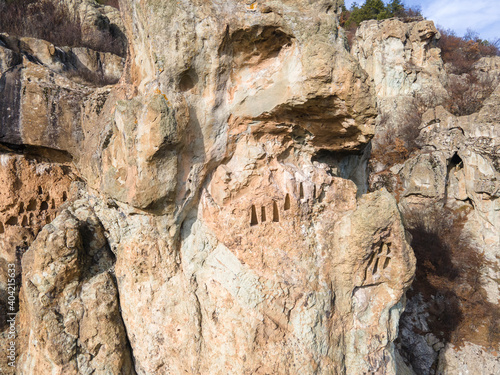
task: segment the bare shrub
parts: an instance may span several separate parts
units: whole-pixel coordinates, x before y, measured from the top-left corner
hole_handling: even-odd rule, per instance
[[[420,126],[423,114],[427,107],[419,96],[415,95],[411,103],[406,111],[402,112],[397,120],[397,126],[391,123],[391,117],[386,112],[381,115],[379,126],[385,130],[382,137],[378,142],[378,144],[372,154],[372,158],[388,166],[401,163],[408,159],[411,154],[418,149],[417,139],[420,133]]]
[[[441,37],[438,41],[438,46],[441,50],[441,56],[449,73],[451,74],[446,88],[449,94],[449,100],[444,104],[448,111],[457,116],[469,115],[480,110],[485,99],[489,98],[495,87],[493,78],[485,79],[479,79],[477,73],[474,68],[474,64],[482,57],[499,55],[500,52],[496,44],[480,39],[477,34],[470,29],[463,38],[456,36],[454,32],[450,30],[439,29]]]
[[[459,76],[451,75],[446,88],[450,97],[445,103],[446,109],[451,113],[457,116],[469,115],[478,111],[482,108],[484,102],[491,94],[495,88],[494,80],[490,76],[480,80],[476,72],[472,72]]]
[[[117,42],[116,38],[110,33],[105,33],[101,32],[95,31],[85,33],[85,41],[81,41],[81,45],[98,51],[105,52],[110,52],[119,56],[124,56],[125,54],[123,46],[121,42]]]
[[[416,277],[411,289],[408,293],[408,298],[421,293],[427,305],[429,316],[427,320],[431,332],[443,341],[458,345],[466,341],[487,347],[495,347],[500,341],[499,310],[498,306],[489,302],[481,280],[482,269],[486,266],[484,256],[474,245],[469,235],[463,230],[467,212],[454,211],[445,207],[436,207],[428,210],[412,210],[404,213],[405,222],[412,236],[411,246],[413,247],[417,261]]]
[[[441,50],[441,56],[444,63],[448,65],[451,74],[466,74],[471,72],[473,64],[478,61],[481,57],[499,55],[499,49],[495,44],[479,38],[476,32],[469,30],[464,37],[458,37],[452,30],[439,28],[438,29],[442,37],[438,41],[437,45]]]
[[[422,19],[421,7],[419,6],[409,7],[405,6],[404,8],[400,10],[395,13],[395,16],[399,18],[411,20],[414,19]]]
[[[27,36],[47,40],[57,45],[66,45],[70,46],[77,45],[81,40],[81,29],[79,20],[72,19],[67,9],[63,7],[56,7],[52,2],[45,0],[40,1],[34,0],[21,0],[7,3],[0,19],[0,31],[19,36]]]

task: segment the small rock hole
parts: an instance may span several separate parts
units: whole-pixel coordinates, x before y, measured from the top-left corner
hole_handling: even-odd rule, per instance
[[[36,203],[37,203],[35,199],[31,199],[29,202],[29,203],[27,207],[27,211],[35,211],[36,209]]]
[[[266,211],[264,206],[262,206],[261,209],[261,222],[265,222],[266,220]]]
[[[462,169],[463,167],[463,162],[457,152],[456,151],[450,160],[449,163],[450,168]]]
[[[286,194],[285,198],[284,209],[285,211],[290,209],[291,208],[290,195],[288,194]]]
[[[383,269],[386,269],[389,265],[391,258],[387,257],[384,262]]]
[[[23,227],[27,227],[28,225],[28,217],[26,216],[24,216],[22,220],[21,226],[22,225]]]
[[[301,182],[299,186],[299,197],[300,199],[304,199],[304,194],[303,183]]]
[[[251,220],[250,225],[253,226],[258,224],[257,214],[255,205],[252,205],[251,210]]]
[[[4,228],[3,223],[0,222],[0,234],[3,234],[5,232]]]
[[[15,226],[19,223],[18,222],[17,217],[13,216],[11,217],[6,221],[6,225]]]
[[[55,209],[55,200],[53,199],[51,199],[51,209]]]
[[[45,201],[44,200],[41,204],[40,209],[41,210],[43,211],[48,209],[48,203]]]
[[[19,207],[19,214],[21,214],[25,212],[24,207],[24,203],[22,202],[20,202]]]
[[[273,205],[273,222],[279,222],[279,212],[277,203],[274,200]]]
[[[39,195],[43,194],[43,191],[41,186],[38,186],[38,193]]]
[[[183,74],[180,79],[179,83],[179,87],[181,91],[185,92],[191,90],[196,85],[198,81],[198,77],[196,73],[193,69],[190,69],[183,73]]]
[[[378,270],[378,268],[379,258],[376,259],[373,269],[373,272],[371,273],[376,274]]]
[[[62,196],[62,200],[64,203],[67,199],[67,193],[65,192],[63,192]]]

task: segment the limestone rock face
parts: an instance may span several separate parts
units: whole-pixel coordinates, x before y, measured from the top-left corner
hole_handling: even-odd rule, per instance
[[[2,272],[0,276],[0,308],[2,316],[0,323],[3,329],[5,324],[7,301],[7,263],[17,263],[22,255],[28,248],[42,227],[53,220],[57,214],[57,210],[71,195],[70,184],[71,180],[66,170],[67,166],[63,164],[43,162],[37,162],[36,159],[17,154],[1,154],[0,159],[0,182],[2,186],[0,193],[0,261]],[[16,270],[19,277],[21,272],[20,266]]]
[[[432,89],[433,93],[439,90],[444,74],[443,63],[440,57],[440,50],[436,47],[435,42],[440,36],[432,21],[425,20],[407,23],[399,19],[392,19],[381,21],[375,20],[364,22],[358,28],[351,53],[357,57],[360,63],[374,81],[377,98],[392,97],[406,95],[412,95],[416,92]]]
[[[102,185],[102,190],[114,198],[123,202],[130,202],[134,207],[145,208],[152,207],[155,203],[164,204],[174,200],[177,183],[176,177],[178,169],[178,153],[177,148],[183,131],[179,128],[172,109],[164,95],[155,94],[145,103],[138,99],[125,100],[117,102],[114,117],[112,133],[102,155],[103,163],[102,167],[105,173]]]
[[[58,374],[86,373],[161,374],[397,374],[397,365],[393,343],[416,265],[395,200],[385,189],[367,194],[367,161],[377,113],[375,91],[367,73],[345,49],[338,27],[338,1],[193,1],[124,1],[119,2],[130,47],[125,70],[118,85],[99,88],[61,76],[51,60],[18,64],[14,52],[5,54],[9,86],[9,104],[18,103],[2,131],[9,144],[58,150],[73,163],[82,200],[70,204],[40,232],[23,259],[19,369],[27,375],[35,368]],[[57,99],[56,106],[48,106],[44,93]],[[26,106],[28,99],[37,105]]]
[[[478,76],[483,80],[487,79],[492,81],[495,86],[500,82],[500,56],[489,56],[482,58],[474,64],[474,69],[478,72]]]
[[[358,29],[351,52],[374,81],[380,115],[377,120],[377,134],[374,140],[375,149],[387,136],[399,136],[398,125],[410,121],[416,106],[422,103],[440,104],[448,95],[444,87],[447,77],[440,55],[440,49],[436,47],[436,41],[441,37],[432,21],[422,20],[407,23],[399,19],[392,19],[380,21],[375,20],[363,22]]]
[[[440,366],[437,371],[438,375],[445,374],[476,373],[485,373],[494,374],[500,372],[500,361],[498,357],[489,353],[485,353],[480,346],[468,343],[462,348],[445,348],[441,353]]]
[[[3,142],[20,146],[25,145],[54,149],[68,153],[67,157],[78,159],[82,153],[86,135],[85,125],[89,126],[85,117],[91,111],[100,112],[109,92],[106,88],[96,90],[95,85],[118,80],[123,72],[123,59],[110,53],[101,53],[85,48],[59,48],[45,41],[31,38],[16,38],[0,33],[0,40],[5,46],[0,45],[0,49],[6,57],[1,64],[5,65],[0,83],[0,90],[3,99],[0,103],[0,113],[1,119],[0,138]]]

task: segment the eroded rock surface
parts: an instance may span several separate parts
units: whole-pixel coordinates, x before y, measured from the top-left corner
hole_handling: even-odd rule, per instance
[[[8,264],[14,264],[17,280],[21,281],[21,257],[26,252],[41,229],[55,218],[60,207],[72,198],[73,192],[70,185],[75,176],[71,172],[70,166],[65,161],[50,162],[42,155],[38,155],[7,152],[7,148],[2,148],[3,152],[0,157],[0,182],[2,186],[0,193],[0,263],[2,272],[0,274],[0,306],[2,338],[1,342],[2,350],[6,350],[8,332],[7,317],[8,308],[17,306],[8,304],[9,291],[7,286]],[[7,365],[7,356],[2,356],[0,363],[0,371],[9,375],[11,370]],[[13,296],[17,298],[19,289],[14,290]],[[43,154],[45,150],[38,150]]]
[[[447,76],[436,43],[440,36],[432,21],[425,20],[409,22],[398,19],[391,19],[382,21],[370,20],[362,23],[357,31],[351,53],[355,56],[374,82],[380,114],[377,120],[377,132],[374,142],[375,149],[389,137],[405,137],[401,133],[401,125],[411,121],[417,107],[423,104],[438,105],[448,96],[445,86],[447,81]]]
[[[65,210],[50,224],[45,226],[23,258],[23,291],[20,321],[28,327],[21,327],[27,336],[27,342],[23,343],[22,353],[19,359],[20,367],[17,373],[24,374],[41,373],[64,374],[89,374],[94,373],[135,374],[127,338],[119,310],[117,290],[114,275],[110,272],[115,258],[108,246],[104,234],[104,230],[93,213],[84,203],[77,200],[69,210]]]
[[[432,241],[439,241],[432,226],[442,223],[464,227],[455,232],[454,246],[468,252],[477,252],[482,264],[459,264],[465,261],[466,255],[459,259],[449,259],[450,253],[445,246],[441,248],[442,267],[447,269],[436,269],[428,278],[449,273],[449,284],[457,283],[465,272],[474,272],[474,278],[482,280],[473,285],[471,280],[462,283],[461,290],[476,288],[476,303],[471,306],[465,301],[456,304],[454,315],[456,321],[450,324],[443,321],[452,317],[445,314],[447,301],[457,297],[454,292],[432,291],[431,283],[423,290],[413,292],[406,315],[402,317],[400,334],[405,356],[417,374],[494,373],[498,365],[498,339],[495,334],[499,300],[498,265],[500,245],[499,184],[499,120],[497,108],[499,101],[499,87],[486,99],[479,111],[468,116],[454,116],[439,105],[450,98],[445,89],[452,79],[461,79],[446,73],[435,42],[439,35],[431,21],[422,21],[407,23],[395,19],[382,21],[368,21],[359,28],[352,51],[375,82],[379,106],[378,129],[374,149],[379,152],[371,163],[370,189],[387,186],[398,199],[408,225],[417,215],[422,220],[420,229],[427,232],[429,249]],[[485,80],[494,87],[498,82],[498,57],[481,58],[472,68],[479,80]],[[398,139],[413,138],[412,153],[408,152],[408,143],[400,143],[399,148],[407,154],[402,158],[391,160],[383,155],[386,146]],[[480,311],[484,307],[492,317],[492,325]],[[430,258],[423,258],[418,266],[425,267]],[[445,324],[431,326],[431,322],[440,320]],[[422,115],[418,111],[422,108],[431,108]],[[452,336],[456,345],[448,343]],[[478,356],[479,350],[484,350],[484,355]]]

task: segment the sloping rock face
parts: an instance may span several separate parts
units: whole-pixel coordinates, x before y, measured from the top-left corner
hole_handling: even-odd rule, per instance
[[[21,349],[19,373],[86,374],[97,373],[134,374],[130,349],[119,310],[117,291],[114,277],[110,270],[115,259],[107,244],[104,234],[104,230],[91,210],[82,201],[76,201],[70,209],[62,211],[52,223],[44,227],[28,251],[23,257],[23,291],[21,316],[27,318],[22,324],[28,325],[22,329],[29,334],[27,346]]]
[[[337,28],[337,1],[273,1],[254,3],[246,1],[138,2],[120,1],[130,51],[124,75],[118,85],[97,88],[67,79],[47,63],[24,61],[3,73],[20,75],[9,82],[11,95],[3,108],[17,108],[5,121],[5,143],[60,151],[74,166],[73,172],[84,182],[72,185],[81,200],[67,202],[53,222],[44,227],[22,259],[22,288],[19,313],[18,372],[28,375],[39,369],[44,373],[203,374],[397,374],[393,341],[397,335],[399,318],[405,304],[404,294],[412,280],[416,266],[395,199],[385,189],[367,194],[367,159],[375,129],[376,99],[369,77],[345,48]],[[51,95],[60,88],[56,109],[42,101],[45,88]],[[41,105],[24,105],[30,100]]]
[[[446,208],[467,214],[463,219],[462,243],[472,243],[472,249],[482,254],[484,260],[477,270],[482,292],[477,306],[472,309],[479,309],[485,304],[496,319],[499,309],[500,291],[498,282],[500,266],[500,216],[499,203],[500,181],[498,133],[499,118],[496,109],[499,104],[499,89],[498,87],[479,112],[469,116],[455,117],[441,107],[428,111],[424,116],[419,141],[423,146],[422,150],[405,162],[399,174],[403,182],[403,190],[400,205],[404,211],[419,210],[423,212],[433,207]],[[419,342],[419,349],[414,351],[417,364],[421,361],[427,365],[416,364],[421,373],[434,373],[431,366],[438,364],[437,374],[453,374],[459,372],[497,372],[499,368],[498,349],[498,339],[495,334],[497,322],[491,326],[484,317],[476,322],[466,323],[477,325],[473,333],[463,334],[464,347],[440,342],[434,338],[425,322],[415,324],[403,318],[402,326],[411,330],[420,329],[426,339],[407,331],[402,335],[403,343],[407,340],[413,344]],[[424,315],[432,305],[422,304]],[[463,311],[464,321],[467,321],[467,311]],[[470,251],[465,245],[464,251]]]
[[[385,98],[406,96],[413,96],[415,92],[428,90],[432,89],[433,92],[445,90],[438,86],[442,85],[445,73],[440,55],[440,50],[436,46],[435,42],[440,36],[432,21],[423,20],[408,23],[400,19],[390,19],[382,21],[375,20],[363,22],[357,30],[352,52],[358,59],[360,63],[374,81],[377,98]]]
[[[419,374],[498,373],[498,339],[495,335],[496,323],[488,325],[486,316],[479,317],[479,311],[485,306],[495,321],[499,310],[498,262],[500,254],[499,177],[499,120],[497,108],[499,104],[499,88],[485,101],[480,111],[468,116],[456,117],[439,105],[448,98],[444,89],[450,77],[445,72],[435,42],[439,36],[431,21],[404,23],[398,20],[364,22],[358,30],[352,52],[375,82],[380,113],[377,122],[381,125],[374,148],[394,141],[394,137],[417,136],[418,149],[402,160],[380,162],[377,158],[372,162],[371,189],[388,186],[398,199],[407,223],[419,215],[427,232],[429,246],[438,239],[433,237],[436,213],[442,222],[464,228],[453,232],[459,237],[454,240],[455,246],[468,252],[477,252],[482,260],[481,264],[460,264],[455,260],[448,264],[455,272],[468,272],[467,268],[476,267],[475,274],[479,288],[465,282],[459,287],[463,290],[477,288],[476,304],[471,308],[477,312],[464,311],[464,304],[455,306],[457,321],[450,324],[446,322],[436,331],[430,322],[445,319],[444,305],[451,296],[433,292],[433,301],[421,290],[413,294],[401,322],[401,344],[412,367]],[[498,57],[482,58],[474,66],[480,79],[487,79],[495,86],[498,82]],[[443,340],[443,334],[452,325],[454,330],[446,333],[460,338],[453,346],[448,338]],[[419,104],[430,109],[421,116],[416,114]],[[457,283],[461,276],[457,274],[449,276],[449,283]],[[445,211],[453,214],[455,221],[448,221]],[[443,261],[449,254],[443,251],[441,265],[447,266]],[[419,259],[419,267],[424,267],[427,259]],[[436,270],[433,275],[444,273],[450,270]],[[466,321],[476,313],[476,321]],[[463,329],[469,324],[471,332]]]
[[[10,152],[2,146],[0,181],[2,185],[0,197],[0,263],[2,272],[0,274],[0,312],[2,317],[0,321],[1,335],[0,345],[2,350],[6,353],[9,342],[10,324],[7,320],[12,317],[6,314],[12,312],[11,307],[17,311],[18,304],[9,304],[9,296],[17,297],[22,271],[20,260],[42,228],[57,216],[59,208],[71,199],[73,192],[71,184],[74,177],[70,172],[70,164],[61,155],[56,154],[63,159],[53,158],[49,161],[46,157],[47,150],[39,150],[38,154],[26,151]],[[17,287],[15,291],[9,288],[9,265],[14,265]],[[10,374],[13,369],[8,366],[7,356],[2,356],[0,363],[0,372]]]

